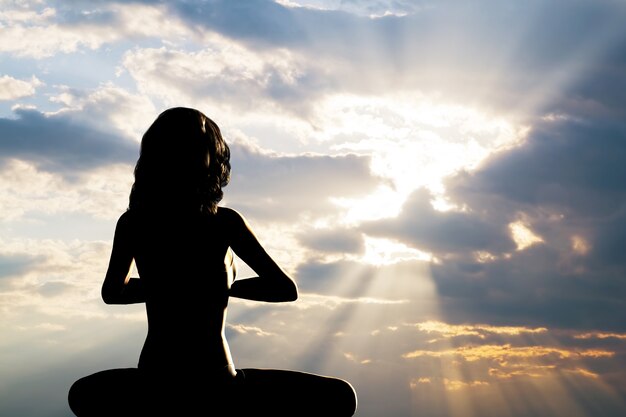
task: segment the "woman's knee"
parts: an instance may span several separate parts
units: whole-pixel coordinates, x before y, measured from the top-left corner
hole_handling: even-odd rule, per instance
[[[355,414],[357,407],[357,403],[358,403],[356,391],[352,385],[348,382],[337,378],[335,391],[337,394],[336,398],[339,400],[335,404],[337,408],[335,409],[338,411],[338,415],[345,416],[352,416]]]
[[[90,384],[86,376],[74,382],[70,388],[68,392],[68,403],[71,410],[76,416],[80,416],[85,415],[85,406],[90,402],[88,398],[90,397],[89,388]]]
[[[68,392],[68,403],[70,408],[75,415],[80,417],[85,416],[107,415],[106,411],[114,405],[120,402],[133,386],[141,386],[136,379],[137,372],[130,369],[113,369],[98,372],[81,378],[74,382],[71,386]]]

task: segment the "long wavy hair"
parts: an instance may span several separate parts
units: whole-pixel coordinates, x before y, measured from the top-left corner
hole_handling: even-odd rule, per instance
[[[215,215],[218,203],[223,199],[223,189],[230,181],[230,149],[222,137],[220,130],[216,123],[196,109],[181,107],[169,108],[161,113],[143,135],[140,150],[140,155],[134,170],[135,180],[130,193],[129,210],[148,210],[162,208],[192,208]]]

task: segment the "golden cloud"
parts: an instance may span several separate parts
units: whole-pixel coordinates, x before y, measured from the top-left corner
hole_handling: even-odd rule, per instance
[[[445,337],[468,336],[477,336],[484,340],[487,334],[494,334],[515,336],[523,334],[543,333],[547,332],[547,328],[542,327],[536,328],[531,328],[520,326],[494,326],[482,324],[471,325],[469,324],[454,325],[445,323],[438,321],[427,321],[419,323],[409,324],[421,331],[429,333],[438,333]]]
[[[460,357],[467,361],[473,361],[484,359],[502,361],[512,358],[539,358],[551,356],[561,359],[587,357],[597,358],[602,357],[610,357],[614,356],[614,352],[597,349],[590,349],[584,350],[538,346],[532,346],[514,347],[509,344],[502,345],[462,346],[457,348],[439,351],[417,350],[401,355],[405,358],[414,358],[422,356],[440,357],[447,356],[453,356]]]

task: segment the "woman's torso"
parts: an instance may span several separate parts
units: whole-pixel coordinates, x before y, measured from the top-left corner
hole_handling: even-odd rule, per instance
[[[233,277],[224,261],[229,251],[228,226],[219,212],[214,215],[195,212],[164,212],[148,214],[140,213],[133,217],[133,245],[136,264],[146,295],[146,309],[148,321],[148,332],[140,358],[139,368],[162,372],[192,373],[222,373],[225,368],[230,370],[234,368],[230,351],[224,333],[228,293]]]

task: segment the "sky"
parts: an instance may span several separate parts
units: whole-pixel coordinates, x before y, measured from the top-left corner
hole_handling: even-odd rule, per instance
[[[357,417],[390,417],[618,417],[626,414],[626,28],[626,3],[619,0],[415,0],[84,1],[0,0],[0,417],[70,417],[66,392],[75,379],[103,369],[135,366],[147,330],[143,305],[108,306],[99,298],[116,221],[126,208],[141,136],[160,112],[174,106],[196,107],[216,122],[231,148],[232,177],[221,203],[245,215],[266,249],[297,281],[301,297],[294,303],[271,304],[231,299],[226,332],[237,366],[295,369],[343,378],[353,383],[359,399]],[[240,278],[254,274],[237,259]]]

